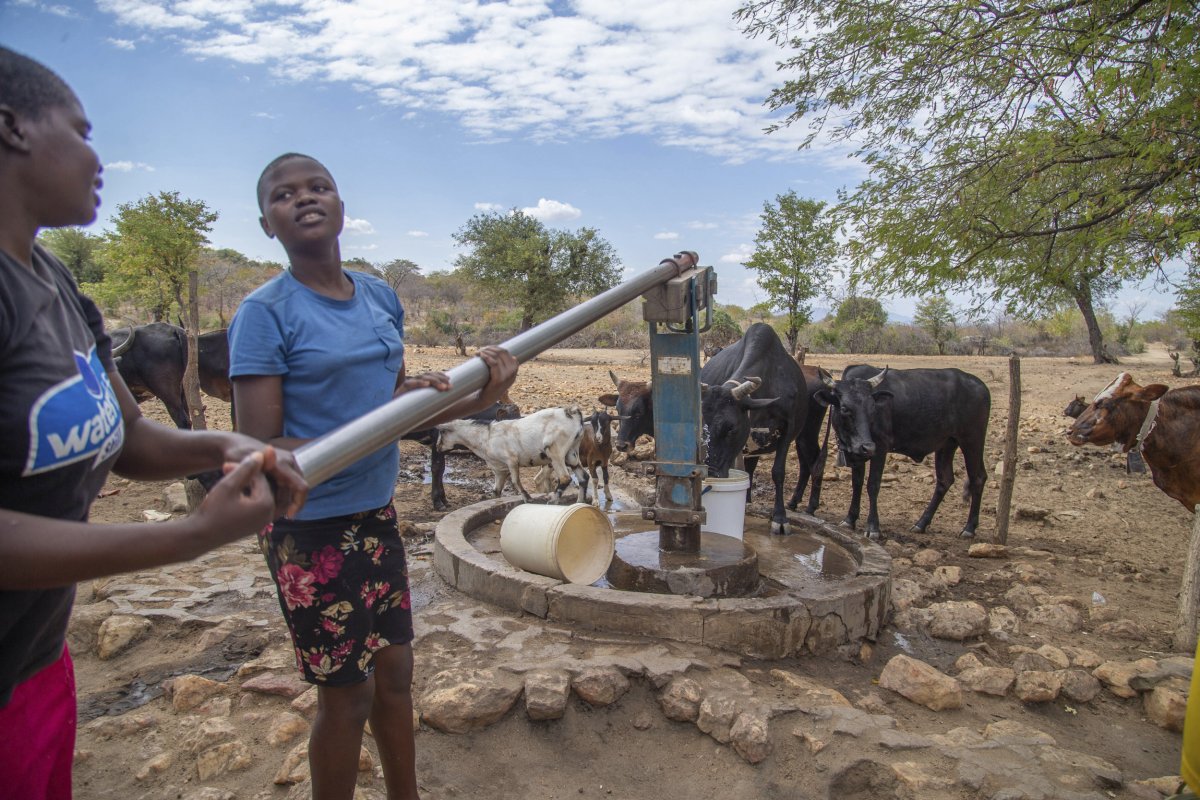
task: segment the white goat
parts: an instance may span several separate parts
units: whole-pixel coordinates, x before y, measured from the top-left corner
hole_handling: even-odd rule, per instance
[[[519,419],[497,421],[485,424],[469,420],[456,420],[439,425],[439,448],[445,452],[460,444],[485,461],[495,476],[494,496],[498,497],[509,480],[528,503],[532,498],[520,482],[519,467],[549,465],[557,484],[552,502],[559,503],[564,489],[571,483],[567,464],[577,465],[579,444],[583,431],[583,417],[579,408],[573,405],[540,410]]]

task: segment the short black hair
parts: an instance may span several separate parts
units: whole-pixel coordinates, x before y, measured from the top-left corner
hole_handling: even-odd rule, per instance
[[[260,210],[264,210],[264,205],[262,196],[265,186],[265,181],[269,173],[276,167],[284,162],[295,159],[303,159],[311,161],[319,165],[328,172],[328,168],[320,161],[308,155],[295,152],[288,152],[277,157],[267,164],[260,174],[256,187],[256,196]]]
[[[57,106],[66,106],[76,101],[75,94],[65,82],[55,73],[35,60],[4,47],[0,46],[0,104],[7,105],[16,112],[34,118],[39,118],[44,111]]]

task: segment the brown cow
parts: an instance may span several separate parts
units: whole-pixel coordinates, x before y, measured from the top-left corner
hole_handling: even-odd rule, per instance
[[[1160,489],[1193,512],[1200,501],[1200,385],[1169,390],[1164,384],[1137,385],[1128,373],[1123,372],[1099,394],[1068,430],[1068,439],[1075,445],[1091,444],[1102,445],[1119,443],[1127,453],[1137,447],[1150,468],[1154,482]]]

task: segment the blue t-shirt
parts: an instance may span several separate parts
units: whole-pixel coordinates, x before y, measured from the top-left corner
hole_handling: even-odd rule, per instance
[[[335,300],[311,290],[286,271],[248,295],[239,306],[229,328],[230,376],[281,375],[284,408],[283,437],[317,438],[391,400],[403,361],[403,309],[394,291],[383,280],[360,272],[344,271],[354,285],[354,296],[348,300]],[[298,519],[318,519],[374,509],[391,501],[398,472],[399,454],[397,447],[389,445],[361,459],[323,483],[312,488]]]

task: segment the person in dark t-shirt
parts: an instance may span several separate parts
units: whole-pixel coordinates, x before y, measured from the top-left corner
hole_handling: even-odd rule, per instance
[[[259,529],[279,515],[298,512],[308,490],[293,457],[245,435],[218,431],[181,431],[145,419],[115,367],[99,310],[78,288],[67,267],[35,243],[39,228],[89,224],[96,219],[101,163],[88,142],[90,125],[75,94],[58,76],[37,62],[0,46],[0,634],[0,800],[68,800],[76,720],[73,671],[64,641],[76,581],[186,560]],[[226,473],[192,516],[160,524],[87,524],[89,508],[111,470],[134,479],[159,480],[220,468]]]

